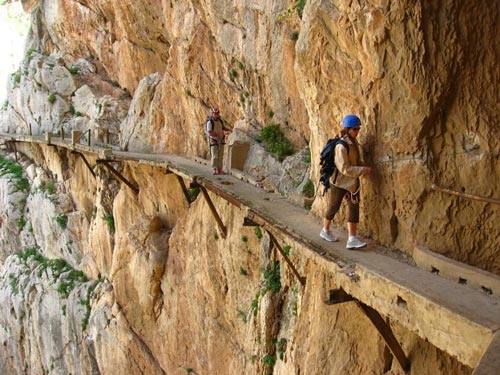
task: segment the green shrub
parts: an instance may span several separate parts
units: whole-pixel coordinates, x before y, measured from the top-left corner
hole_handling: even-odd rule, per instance
[[[256,227],[254,231],[255,234],[258,239],[260,239],[264,236],[263,235],[262,231],[260,227]]]
[[[271,124],[262,128],[260,135],[260,140],[265,144],[266,150],[281,159],[288,155],[292,155],[294,150],[292,145],[290,141],[285,137],[278,124]]]
[[[311,179],[308,179],[302,190],[302,193],[305,197],[310,198],[314,197],[315,190],[314,185],[314,184]]]
[[[26,223],[26,219],[24,217],[20,217],[22,218],[18,219],[17,225],[20,230],[21,230],[25,227]]]
[[[59,225],[63,230],[67,228],[67,225],[68,219],[67,215],[63,214],[56,217],[54,219]]]
[[[29,192],[30,186],[28,179],[24,177],[24,172],[21,166],[17,163],[13,161],[5,159],[1,154],[0,157],[0,177],[8,174],[12,174],[13,176],[12,180],[15,182],[15,191],[22,191]]]
[[[264,357],[262,361],[264,367],[271,368],[273,367],[276,361],[276,356],[271,354],[267,353]]]
[[[73,66],[68,69],[70,73],[74,75],[77,74],[78,74],[79,70],[79,67],[77,66]]]
[[[299,0],[296,2],[296,6],[297,14],[298,14],[301,19],[303,15],[303,11],[306,4],[306,0]]]
[[[102,217],[102,218],[106,223],[108,227],[110,233],[113,234],[115,233],[115,227],[114,218],[112,213],[105,213]]]
[[[277,351],[279,355],[279,357],[282,361],[284,358],[284,353],[286,346],[286,340],[287,339],[283,338],[276,342]]]
[[[56,191],[55,184],[56,183],[52,180],[47,180],[49,181],[42,181],[40,185],[39,186],[40,191],[41,191],[48,194],[49,195],[54,195]]]
[[[200,188],[198,187],[193,187],[195,188],[191,188],[187,189],[189,200],[189,202],[194,202],[199,194],[200,192]]]
[[[57,99],[55,94],[51,93],[48,96],[48,102],[51,104],[53,104],[56,100]]]
[[[269,291],[273,292],[277,292],[281,289],[280,272],[280,263],[275,261],[274,265],[268,267],[264,272],[264,280],[263,291],[265,292]]]
[[[299,36],[299,33],[295,31],[290,34],[290,39],[294,41],[297,41]]]
[[[283,247],[283,252],[287,255],[289,255],[291,251],[292,247],[291,249],[291,246],[287,245]]]

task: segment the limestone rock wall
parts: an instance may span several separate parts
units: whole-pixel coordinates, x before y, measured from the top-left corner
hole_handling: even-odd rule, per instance
[[[24,61],[10,78],[7,100],[0,112],[0,131],[26,133],[89,131],[103,143],[108,132],[114,146],[133,151],[208,156],[202,124],[211,106],[218,106],[227,122],[236,128],[229,139],[251,143],[245,173],[288,196],[299,193],[309,177],[317,182],[319,151],[326,140],[340,130],[340,121],[346,113],[358,113],[364,125],[360,135],[366,162],[376,168],[376,174],[363,182],[361,232],[376,241],[410,253],[415,242],[451,257],[499,274],[499,206],[446,195],[430,188],[432,182],[462,192],[499,198],[499,69],[500,38],[497,25],[500,3],[496,1],[346,1],[342,0],[274,1],[109,1],[27,0],[22,2],[33,21]],[[216,204],[228,224],[230,238],[220,239],[205,203],[200,197],[189,207],[174,178],[150,167],[124,163],[117,168],[142,188],[137,196],[114,180],[103,168],[97,168],[95,179],[77,155],[44,147],[26,146],[17,150],[31,189],[18,189],[9,173],[0,178],[1,309],[0,340],[2,344],[1,373],[44,372],[68,373],[70,368],[79,368],[82,374],[113,371],[155,374],[195,371],[200,373],[320,374],[327,368],[337,373],[401,374],[368,324],[354,306],[327,307],[321,294],[335,280],[317,264],[291,253],[303,273],[310,275],[306,289],[300,287],[282,263],[279,267],[281,288],[274,292],[265,290],[277,258],[269,249],[268,237],[258,238],[252,230],[241,226],[243,213],[216,198]],[[412,352],[413,374],[469,374],[470,370],[393,322],[394,329],[406,352]],[[271,156],[257,140],[261,128],[276,122],[295,147],[296,154],[281,161]],[[49,259],[60,259],[87,276],[74,283],[68,295],[57,292],[67,275],[39,271]],[[34,338],[50,317],[51,326],[65,327],[59,337]],[[318,195],[311,210],[320,217],[327,201]],[[35,247],[44,258],[12,255]],[[34,313],[38,303],[48,307],[39,316]],[[32,321],[19,319],[20,310],[30,314]],[[344,225],[344,211],[335,219],[338,226]]]
[[[207,157],[208,151],[201,126],[212,105],[220,106],[224,118],[238,130],[231,140],[250,139],[254,145],[262,126],[277,122],[298,151],[310,152],[310,166],[304,172],[317,182],[319,151],[327,139],[339,131],[341,118],[349,112],[360,114],[364,127],[361,136],[367,162],[375,167],[377,173],[364,183],[361,231],[379,242],[410,252],[416,242],[459,260],[499,274],[499,264],[493,256],[498,245],[498,209],[492,205],[449,196],[431,190],[432,182],[455,190],[483,196],[498,197],[498,167],[498,68],[498,3],[442,1],[437,4],[420,1],[354,1],[311,0],[306,2],[244,2],[227,4],[222,1],[205,2],[141,1],[130,4],[117,0],[106,2],[55,1],[51,2],[23,1],[24,8],[33,15],[33,28],[28,45],[34,57],[20,69],[20,89],[12,88],[4,128],[26,131],[29,124],[39,131],[61,128],[97,129],[104,127],[117,134],[121,148]],[[285,168],[280,171],[271,163],[262,163],[261,149],[252,146],[245,172],[288,196],[299,194],[308,177],[301,173],[282,184]],[[316,199],[312,210],[320,216],[326,204],[324,199]],[[81,67],[75,78],[67,72],[73,65]],[[49,105],[45,96],[54,93],[57,101]],[[115,118],[105,120],[104,107]],[[337,216],[337,225],[343,225],[344,216]],[[127,93],[134,97],[131,107]]]

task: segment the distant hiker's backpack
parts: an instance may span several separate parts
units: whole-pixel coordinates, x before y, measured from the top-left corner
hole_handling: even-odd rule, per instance
[[[346,147],[348,154],[349,152],[349,146],[347,142],[336,136],[335,138],[329,139],[327,143],[321,152],[320,157],[320,182],[324,188],[323,193],[323,197],[327,191],[330,187],[330,179],[335,173],[337,169],[335,163],[334,157],[335,155],[335,148],[338,143]]]
[[[209,131],[213,130],[215,125],[214,122],[213,116],[208,116],[207,119],[204,124],[205,132],[207,139],[210,140],[211,136],[210,138]]]

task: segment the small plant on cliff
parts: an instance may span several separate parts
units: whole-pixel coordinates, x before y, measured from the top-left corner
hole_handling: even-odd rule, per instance
[[[49,97],[47,98],[49,103],[51,104],[55,103],[56,99],[57,99],[55,94],[51,93],[47,96]]]
[[[280,263],[275,261],[274,265],[270,265],[264,272],[264,276],[263,291],[264,293],[268,291],[274,292],[278,292],[281,288],[280,273]]]
[[[306,0],[288,0],[288,5],[285,11],[281,13],[278,17],[278,21],[282,21],[293,15],[294,10],[301,19],[303,15],[303,11],[306,4]]]
[[[56,183],[52,180],[48,180],[46,181],[42,181],[39,186],[40,191],[41,191],[48,194],[49,195],[54,195],[56,191],[55,184]]]
[[[269,368],[273,368],[276,362],[276,356],[272,354],[268,353],[263,357],[263,358],[262,362],[264,367]]]
[[[283,338],[276,342],[276,348],[280,359],[283,360],[284,358],[284,354],[286,347],[286,342],[287,342],[285,338]]]
[[[302,194],[306,197],[310,198],[314,197],[314,192],[315,194],[314,188],[314,184],[311,179],[307,179],[309,180],[304,185],[302,190]]]
[[[284,134],[281,130],[279,124],[271,124],[262,128],[259,138],[264,143],[266,150],[276,156],[281,160],[286,156],[292,155],[294,150],[292,145],[290,141],[286,138]]]
[[[295,31],[290,34],[290,39],[294,41],[297,41],[299,36],[299,32]]]
[[[19,291],[18,286],[18,280],[13,273],[10,273],[9,276],[9,283],[11,287],[12,292],[15,296]]]
[[[286,244],[283,248],[283,252],[287,255],[289,255],[292,249],[291,246],[287,245]]]
[[[1,154],[0,157],[0,176],[4,176],[9,174],[13,175],[11,179],[14,183],[15,188],[14,192],[20,191],[24,191],[28,192],[30,187],[28,179],[24,177],[24,172],[21,166],[17,163],[13,161],[5,159]]]
[[[23,217],[22,217],[18,219],[17,225],[20,230],[21,230],[25,227],[26,223],[26,219]]]
[[[79,67],[77,66],[71,66],[68,70],[71,74],[76,75],[74,74],[78,74],[79,70]]]
[[[67,225],[68,219],[67,215],[63,214],[63,215],[56,216],[54,219],[59,225],[63,230],[67,228]]]
[[[255,234],[258,239],[260,239],[264,236],[263,235],[262,231],[260,227],[256,227],[254,231]]]
[[[200,188],[198,187],[193,187],[195,188],[191,188],[187,189],[189,200],[189,202],[194,202],[199,194],[200,192]]]
[[[38,51],[34,50],[36,49],[30,48],[26,53],[25,58],[27,63],[29,64],[31,60],[33,57],[33,53]]]
[[[114,234],[115,232],[115,227],[114,218],[112,213],[105,213],[102,217],[102,218],[106,223],[108,227],[110,234]]]
[[[84,317],[82,321],[82,331],[83,331],[87,328],[90,316],[91,310],[90,301],[92,294],[96,288],[100,283],[104,281],[105,280],[101,279],[94,281],[91,286],[87,289],[87,291],[86,299],[79,302],[86,308],[86,312]]]

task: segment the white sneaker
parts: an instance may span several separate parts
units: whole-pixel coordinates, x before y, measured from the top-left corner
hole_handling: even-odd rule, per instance
[[[357,238],[355,237],[351,239],[348,239],[346,246],[347,249],[358,249],[363,248],[367,246],[367,243],[361,241]]]
[[[320,237],[327,241],[331,242],[335,242],[339,240],[334,236],[332,234],[330,230],[327,230],[323,228],[322,229],[320,233]]]

